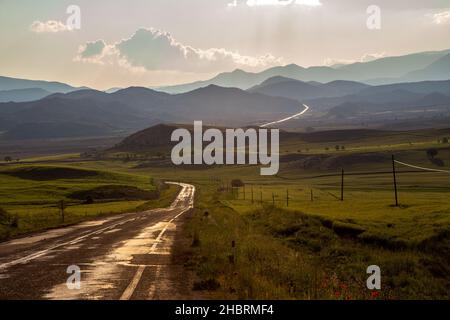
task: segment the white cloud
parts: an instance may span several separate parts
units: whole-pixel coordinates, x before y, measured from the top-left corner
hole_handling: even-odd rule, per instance
[[[237,52],[228,50],[223,48],[214,48],[202,49],[183,44],[174,39],[169,33],[154,29],[145,29],[143,28],[136,31],[130,38],[122,40],[114,44],[108,45],[102,40],[88,43],[80,47],[78,55],[74,60],[102,64],[108,63],[112,64],[115,63],[123,67],[130,68],[136,71],[142,70],[155,71],[213,72],[227,70],[234,68],[263,68],[283,64],[282,58],[277,58],[269,54],[260,56],[253,56],[243,55]]]
[[[434,24],[441,25],[446,24],[450,24],[450,9],[449,11],[445,11],[433,14],[431,14],[431,17]]]
[[[78,50],[78,54],[74,60],[79,61],[100,64],[105,64],[109,57],[109,63],[113,62],[114,58],[110,59],[115,55],[114,48],[109,46],[102,40],[98,40],[96,41],[88,42],[84,45],[81,45]]]
[[[339,65],[345,64],[343,65],[350,64],[360,62],[360,63],[373,61],[374,60],[380,59],[387,56],[385,52],[381,52],[383,53],[371,53],[365,54],[361,57],[362,58],[350,60],[352,59],[339,59],[329,58],[325,59],[324,64],[324,65],[328,66]]]
[[[67,25],[60,21],[52,20],[51,20],[43,22],[39,21],[34,21],[30,27],[30,30],[37,33],[55,33],[67,31],[71,31],[71,30]]]
[[[256,6],[285,6],[294,5],[313,6],[320,6],[323,4],[318,0],[247,0],[247,5],[251,7]]]

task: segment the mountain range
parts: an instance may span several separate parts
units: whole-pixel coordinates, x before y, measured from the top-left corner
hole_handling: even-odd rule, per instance
[[[419,124],[418,114],[425,115],[425,111],[442,122],[446,121],[450,108],[450,50],[414,54],[398,57],[388,57],[369,62],[329,67],[317,67],[303,68],[293,64],[269,69],[259,73],[249,73],[241,70],[220,74],[211,80],[161,89],[172,93],[142,87],[112,88],[104,92],[82,87],[78,88],[63,83],[0,77],[0,139],[39,139],[113,135],[131,133],[159,123],[191,123],[195,120],[202,120],[207,125],[235,127],[261,124],[291,116],[304,109],[302,103],[309,106],[307,114],[300,119],[304,126],[335,124],[344,119],[348,123],[360,123],[376,119],[382,123],[385,119],[382,114],[392,113],[391,118],[410,116]],[[416,79],[420,81],[405,81],[409,79]],[[438,80],[421,81],[430,78]],[[395,83],[376,84],[391,81]],[[432,119],[426,123],[433,123]]]
[[[324,83],[340,80],[357,81],[372,85],[389,84],[399,82],[404,82],[430,80],[448,80],[450,72],[450,50],[436,51],[416,53],[402,56],[381,58],[368,62],[361,62],[345,65],[339,65],[331,67],[325,66],[315,66],[306,68],[293,64],[271,68],[261,72],[257,73],[246,72],[242,70],[238,69],[232,72],[222,73],[211,79],[180,85],[156,88],[157,90],[172,93],[186,92],[213,84],[224,87],[236,87],[246,90],[259,84],[269,78],[277,76],[308,82],[312,81]]]
[[[0,76],[0,102],[17,102],[32,101],[40,99],[53,93],[67,93],[83,89],[87,89],[87,87],[74,87],[64,83],[51,81],[20,79]]]
[[[12,139],[31,135],[23,131],[32,131],[35,138],[66,137],[70,135],[68,129],[73,133],[80,132],[86,125],[91,133],[95,131],[102,134],[122,132],[131,132],[161,122],[192,122],[196,120],[202,120],[209,123],[240,125],[266,119],[271,120],[298,112],[302,107],[298,101],[281,97],[272,97],[256,93],[251,93],[235,88],[224,88],[213,85],[183,94],[171,95],[146,88],[132,87],[109,94],[104,92],[92,90],[81,90],[64,94],[53,94],[37,101],[17,103],[0,103],[0,131],[6,132],[3,136]],[[63,123],[67,126],[54,126]]]

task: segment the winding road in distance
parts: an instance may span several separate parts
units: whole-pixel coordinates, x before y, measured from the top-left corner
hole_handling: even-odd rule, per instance
[[[310,108],[310,107],[305,104],[302,105],[306,108],[301,112],[299,113],[289,117],[276,121],[265,124],[260,126],[261,128],[268,127],[285,122],[296,118],[306,113]]]
[[[182,186],[176,199],[169,208],[155,209],[143,212],[130,213],[101,218],[72,226],[48,231],[16,239],[0,244],[0,299],[89,299],[126,300],[171,299],[184,298],[178,294],[188,288],[187,280],[182,275],[183,266],[174,265],[171,254],[177,228],[183,215],[193,208],[195,189],[191,184],[173,183]],[[74,273],[67,273],[70,266],[81,271],[80,289],[68,289],[67,280]]]

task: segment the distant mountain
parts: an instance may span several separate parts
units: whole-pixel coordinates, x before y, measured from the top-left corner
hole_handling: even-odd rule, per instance
[[[0,91],[0,102],[22,102],[38,100],[44,98],[52,93],[48,91],[40,88],[31,88],[27,89],[17,89]]]
[[[61,122],[59,123],[25,123],[19,124],[4,133],[2,137],[7,139],[14,140],[39,139],[62,138],[85,137],[108,135],[113,133],[112,129],[102,126],[98,126],[86,124],[70,122]]]
[[[355,94],[348,95],[340,97],[324,98],[311,99],[305,102],[318,109],[327,109],[347,103],[359,104],[386,105],[390,107],[407,106],[417,106],[419,102],[424,102],[424,97],[433,94],[440,94],[446,96],[450,96],[450,80],[444,81],[429,81],[406,83],[401,83],[388,85],[372,86],[361,90]]]
[[[113,87],[115,88],[111,88],[104,91],[104,92],[109,93],[113,93],[123,89],[124,88],[117,87]]]
[[[434,80],[448,80],[450,77],[450,53],[436,61],[430,65],[420,70],[408,73],[403,79],[410,81],[425,79]]]
[[[450,96],[445,95],[441,93],[435,92],[432,93],[427,95],[420,99],[416,101],[415,105],[418,106],[427,106],[446,105],[450,105]]]
[[[356,93],[364,89],[369,87],[368,85],[356,82],[338,80],[340,81],[335,81],[324,84],[316,82],[309,82],[307,83],[302,81],[277,76],[268,79],[262,83],[248,90],[250,92],[256,92],[271,96],[278,96],[285,97],[301,101],[308,99],[343,96]]]
[[[89,127],[88,131],[96,133],[124,131],[130,132],[145,128],[153,124],[166,122],[191,123],[195,120],[201,120],[211,124],[226,124],[236,126],[268,120],[272,121],[297,112],[302,109],[300,103],[291,99],[276,97],[271,97],[256,93],[250,93],[239,89],[210,86],[184,94],[172,95],[144,88],[133,87],[108,94],[104,92],[92,90],[82,90],[64,94],[56,93],[37,101],[18,103],[0,103],[0,131],[6,131],[5,138],[22,136],[26,137],[30,136],[29,132],[45,124],[45,128],[40,131],[40,136],[65,137],[78,134],[83,126]],[[60,127],[61,122],[66,125]]]
[[[25,89],[35,88],[44,90],[50,92],[55,92],[66,93],[71,92],[76,90],[85,89],[83,88],[76,88],[66,84],[58,82],[53,82],[38,80],[30,80],[13,78],[0,76],[0,91],[12,90]]]
[[[158,88],[158,90],[170,93],[179,93],[191,91],[211,84],[226,87],[234,87],[246,90],[257,85],[270,78],[277,76],[289,78],[306,82],[313,81],[324,83],[331,82],[337,80],[343,80],[363,82],[370,84],[387,84],[409,80],[407,76],[415,71],[424,69],[441,59],[450,54],[450,50],[418,53],[395,57],[386,57],[368,62],[343,65],[336,67],[318,66],[306,68],[293,64],[271,68],[259,73],[250,73],[239,69],[232,72],[222,73],[211,79],[182,85],[173,86]],[[432,80],[436,77],[432,71],[415,76],[421,78],[415,80]]]

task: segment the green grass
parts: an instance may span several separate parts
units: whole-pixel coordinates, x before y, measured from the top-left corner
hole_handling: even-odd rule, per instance
[[[78,168],[74,166],[44,166],[14,165],[0,171],[0,178],[2,182],[0,186],[0,208],[6,210],[11,217],[17,217],[18,227],[11,228],[4,224],[0,226],[0,239],[3,239],[25,233],[71,224],[103,215],[131,212],[137,210],[146,210],[152,208],[169,206],[180,189],[175,186],[170,186],[161,190],[159,199],[149,201],[145,200],[128,201],[120,200],[102,200],[96,201],[92,204],[85,204],[83,200],[73,199],[69,196],[75,192],[85,192],[102,186],[121,185],[131,186],[150,191],[155,189],[155,181],[149,175],[141,174],[133,174],[123,171],[106,171],[107,167],[103,165],[101,170],[94,168]],[[63,199],[66,206],[63,222],[59,203]],[[73,172],[81,172],[79,177],[74,176]],[[70,176],[64,177],[68,172],[72,172]],[[87,176],[83,173],[88,172],[91,174]],[[58,177],[62,169],[63,175]]]
[[[197,188],[195,212],[183,231],[188,243],[177,249],[181,256],[186,257],[185,265],[199,276],[194,288],[208,290],[211,297],[221,299],[373,299],[372,293],[366,287],[366,268],[372,264],[380,265],[382,272],[382,288],[379,299],[449,299],[450,273],[447,259],[450,255],[450,179],[448,174],[414,172],[397,164],[400,207],[392,206],[394,202],[391,155],[394,151],[398,160],[420,166],[450,170],[450,149],[445,145],[436,145],[437,137],[432,134],[426,135],[390,134],[386,136],[365,138],[351,137],[345,140],[324,142],[292,141],[282,145],[282,153],[300,153],[310,156],[321,155],[338,158],[339,162],[331,167],[306,168],[297,162],[281,164],[280,173],[273,177],[261,177],[257,166],[218,166],[200,169],[194,168],[185,169],[174,167],[136,168],[140,161],[107,160],[71,163],[70,168],[95,171],[98,175],[76,179],[60,179],[48,181],[26,180],[0,172],[0,206],[19,217],[18,233],[61,225],[57,202],[64,199],[68,202],[67,215],[71,223],[104,214],[140,210],[169,205],[177,191],[175,187],[164,190],[157,201],[119,201],[84,205],[67,197],[71,192],[88,190],[105,185],[129,185],[151,191],[150,176],[155,180],[181,181],[195,184]],[[384,155],[384,160],[353,163],[345,157],[369,152]],[[222,188],[237,177],[246,183],[245,200],[241,189],[238,197]],[[439,156],[445,163],[444,167],[437,167],[426,157],[426,148],[439,147]],[[345,201],[339,201],[341,165],[345,170]],[[1,171],[20,169],[24,165],[9,165]],[[336,144],[347,146],[345,151],[333,151]],[[286,202],[286,191],[289,190],[289,207]],[[250,197],[253,187],[253,203]],[[271,204],[275,194],[275,206]]]
[[[185,232],[192,240],[193,246],[186,248],[184,255],[191,256],[185,264],[198,273],[200,283],[217,283],[218,289],[211,293],[214,298],[245,299],[373,299],[372,292],[367,289],[365,284],[367,277],[366,270],[369,265],[380,265],[382,272],[382,288],[379,299],[448,299],[449,271],[445,258],[448,252],[449,237],[441,233],[442,239],[437,240],[430,236],[418,243],[417,236],[407,237],[412,245],[408,248],[398,244],[383,233],[390,228],[381,219],[378,227],[368,216],[366,225],[355,219],[336,216],[343,219],[331,220],[329,216],[313,215],[303,211],[273,207],[267,204],[254,206],[235,205],[236,201],[224,200],[230,196],[206,185],[200,185],[196,211]],[[389,246],[365,237],[355,238],[354,229],[367,228],[373,223],[371,231],[380,239],[385,236],[389,239]],[[407,226],[401,225],[402,219],[397,219],[402,228],[410,229],[409,220],[406,216]],[[236,244],[236,249],[231,248],[233,240]],[[335,206],[328,203],[328,211]],[[437,235],[429,229],[425,233]],[[442,225],[436,222],[443,231]]]

